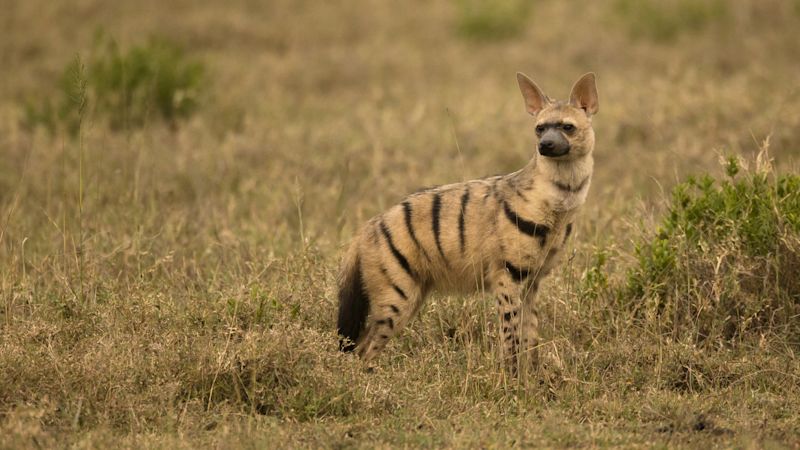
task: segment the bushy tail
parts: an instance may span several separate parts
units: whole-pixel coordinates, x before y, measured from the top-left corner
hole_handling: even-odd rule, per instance
[[[364,287],[361,267],[356,245],[353,245],[345,258],[339,280],[339,299],[338,332],[340,336],[339,349],[344,352],[349,352],[355,349],[357,340],[363,329],[369,311],[369,299]]]

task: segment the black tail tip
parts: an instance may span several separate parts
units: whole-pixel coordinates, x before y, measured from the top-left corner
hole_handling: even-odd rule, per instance
[[[342,352],[352,352],[356,347],[356,343],[363,329],[369,310],[369,300],[363,284],[360,262],[357,259],[356,262],[351,268],[340,288],[339,293],[339,307],[338,324],[337,328],[340,339],[339,348]]]

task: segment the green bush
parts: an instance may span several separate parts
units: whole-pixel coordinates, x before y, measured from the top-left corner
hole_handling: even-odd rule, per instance
[[[100,34],[85,66],[79,57],[70,62],[63,72],[56,100],[44,101],[40,108],[29,104],[26,109],[27,124],[32,125],[40,124],[52,130],[60,126],[74,134],[87,106],[113,128],[140,127],[151,118],[158,118],[174,125],[178,119],[188,117],[197,109],[206,78],[203,64],[187,57],[179,47],[163,39],[152,38],[142,45],[135,46],[125,51],[111,38]]]
[[[753,331],[763,334],[767,330],[797,334],[800,329],[795,317],[800,311],[800,176],[792,174],[777,174],[771,171],[739,174],[741,167],[737,159],[731,157],[726,164],[727,179],[718,181],[707,175],[691,178],[675,187],[668,213],[652,238],[638,242],[635,248],[636,263],[629,271],[625,281],[611,289],[619,301],[661,332],[672,333],[675,338],[690,338],[696,341],[728,341],[740,338]]]
[[[701,1],[689,0],[617,0],[615,4],[615,13],[622,18],[632,36],[637,37],[646,37],[658,41],[669,41],[686,32],[701,30],[713,22],[721,20],[727,16],[727,6],[723,0],[705,0]]]
[[[99,54],[91,61],[88,74],[91,87],[95,96],[98,111],[107,113],[113,126],[136,125],[142,124],[150,113],[154,112],[164,120],[172,122],[179,118],[189,116],[196,108],[204,76],[204,68],[202,64],[186,57],[183,51],[178,47],[165,40],[154,38],[143,45],[134,47],[123,53],[115,41],[107,39],[99,44]]]
[[[511,37],[521,34],[528,20],[531,7],[531,0],[457,0],[457,28],[460,34],[468,38],[479,40],[497,40]]]

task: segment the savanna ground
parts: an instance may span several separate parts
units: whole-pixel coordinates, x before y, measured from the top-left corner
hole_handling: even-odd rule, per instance
[[[676,260],[694,282],[630,290],[630,270],[642,261],[636,249],[651,238],[669,207],[670,189],[691,174],[708,173],[723,180],[722,155],[740,156],[754,171],[757,153],[767,147],[776,170],[790,174],[800,154],[800,3],[787,1],[497,2],[487,11],[459,1],[185,1],[2,1],[0,18],[0,340],[0,447],[444,447],[571,446],[800,447],[800,382],[797,283],[778,283],[777,271],[760,278],[734,250],[708,264],[702,258],[720,246],[688,249]],[[373,371],[336,350],[334,278],[342,248],[363,221],[421,187],[516,170],[531,157],[533,130],[516,86],[515,71],[525,71],[552,96],[563,98],[574,80],[587,69],[597,72],[600,98],[594,180],[566,262],[542,288],[544,347],[561,355],[565,370],[522,380],[507,376],[496,353],[496,319],[491,301],[482,297],[433,296],[403,335],[391,343]],[[85,105],[69,126],[33,117],[30,109],[66,95],[58,80],[77,54],[90,66],[99,29],[128,50],[154,37],[176,43],[205,69],[195,87],[193,111],[164,121],[147,102],[139,121],[113,119],[89,84]],[[777,308],[765,291],[736,290],[733,299],[760,311],[749,316],[720,302],[693,315],[641,307],[661,298],[700,298],[739,281],[742,272],[766,286],[786,286]],[[720,266],[740,269],[717,286]]]

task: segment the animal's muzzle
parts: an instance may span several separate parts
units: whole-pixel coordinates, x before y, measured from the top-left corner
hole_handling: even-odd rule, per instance
[[[547,157],[556,157],[566,155],[570,150],[570,145],[568,141],[561,132],[553,129],[550,129],[541,136],[538,148],[540,154]]]

